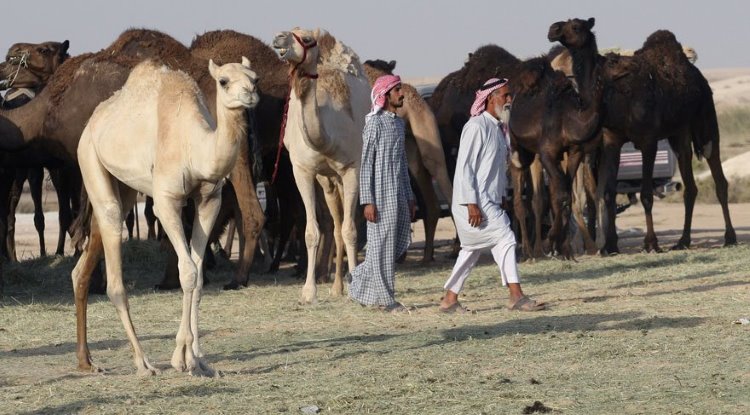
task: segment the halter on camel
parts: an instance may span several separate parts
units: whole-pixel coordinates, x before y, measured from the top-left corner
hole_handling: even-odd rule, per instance
[[[285,128],[286,126],[288,109],[292,88],[292,79],[299,66],[304,63],[307,57],[307,51],[317,46],[317,42],[314,38],[309,44],[305,44],[294,32],[290,32],[296,41],[303,49],[302,60],[293,67],[288,76],[289,89],[286,96],[282,119],[279,142],[271,183],[274,183],[277,176],[281,153],[284,145]],[[301,70],[298,75],[310,79],[317,79],[319,74],[309,74]]]
[[[14,74],[13,74],[7,79],[0,80],[0,89],[12,89],[4,97],[0,97],[0,105],[3,105],[5,101],[9,101],[17,98],[22,95],[24,95],[31,99],[35,97],[35,92],[28,88],[12,88],[17,78],[22,67],[28,68],[28,64],[27,60],[30,54],[27,50],[19,56],[15,56],[9,57],[8,62],[9,64],[18,66]]]

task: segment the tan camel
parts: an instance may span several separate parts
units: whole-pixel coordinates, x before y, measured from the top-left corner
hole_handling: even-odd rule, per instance
[[[426,102],[412,85],[404,83],[401,88],[405,98],[403,106],[398,109],[398,115],[406,121],[407,128],[412,134],[407,134],[406,147],[410,172],[414,177],[424,200],[426,207],[424,215],[425,243],[423,262],[429,262],[433,260],[435,232],[440,213],[439,202],[434,190],[432,180],[436,181],[440,190],[450,206],[452,198],[452,184],[447,171],[445,156],[436,119],[434,114]],[[395,68],[396,61],[387,62],[380,60],[367,60],[364,67],[371,86],[379,76],[392,73]]]
[[[243,111],[256,105],[259,98],[255,88],[256,74],[249,69],[249,62],[245,57],[241,65],[234,63],[218,66],[209,60],[209,71],[216,83],[216,121],[212,118],[195,81],[184,72],[174,71],[148,60],[135,67],[121,90],[97,107],[82,134],[77,151],[82,174],[93,210],[90,239],[72,273],[74,290],[79,290],[78,280],[88,278],[103,249],[105,257],[108,295],[116,307],[134,351],[135,365],[140,375],[154,374],[159,371],[149,363],[134,331],[122,278],[121,241],[123,214],[131,209],[139,192],[153,197],[155,212],[173,244],[179,259],[180,283],[183,290],[182,315],[171,363],[174,368],[195,375],[213,376],[215,372],[205,363],[199,346],[198,311],[203,284],[202,263],[208,236],[214,224],[221,202],[221,190],[225,179],[236,163],[241,141],[246,135],[247,122]],[[196,207],[195,221],[189,248],[183,231],[181,211],[188,198],[193,199]],[[84,350],[79,350],[91,364],[88,349],[84,341]]]
[[[273,46],[283,59],[291,64],[290,72],[291,88],[284,139],[284,143],[289,152],[295,179],[305,207],[307,222],[305,232],[308,265],[305,285],[302,290],[300,303],[316,303],[315,263],[319,250],[321,234],[316,213],[315,181],[319,182],[325,193],[325,198],[334,222],[334,237],[336,244],[336,271],[331,294],[337,296],[343,295],[343,257],[345,244],[349,270],[353,270],[357,263],[355,213],[358,204],[359,178],[364,120],[369,108],[369,85],[358,56],[349,48],[321,28],[314,31],[298,29],[280,33],[274,37]]]

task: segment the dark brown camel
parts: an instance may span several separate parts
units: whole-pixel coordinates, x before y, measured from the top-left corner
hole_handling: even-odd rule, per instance
[[[425,245],[423,259],[424,264],[433,260],[435,232],[440,215],[439,202],[433,186],[433,179],[437,182],[441,191],[448,200],[449,204],[452,197],[452,185],[447,170],[444,151],[435,117],[430,108],[412,85],[406,83],[401,86],[405,96],[404,105],[399,111],[399,115],[407,122],[406,146],[410,172],[417,186],[425,229]],[[396,65],[395,61],[386,62],[382,60],[368,60],[363,64],[369,81],[372,85],[378,77],[387,74],[393,74]]]
[[[438,125],[447,165],[449,178],[454,176],[461,133],[464,125],[470,117],[470,110],[476,90],[488,79],[494,77],[504,77],[515,81],[521,61],[504,49],[496,45],[485,45],[470,53],[466,62],[460,70],[450,73],[440,81],[433,94],[428,101],[435,115]]]
[[[607,56],[608,66],[630,65],[632,74],[608,84],[605,100],[608,109],[604,124],[603,154],[600,168],[598,195],[606,207],[599,212],[604,216],[606,236],[604,251],[609,254],[618,252],[615,218],[616,179],[621,145],[631,140],[643,155],[643,181],[640,198],[646,215],[647,231],[643,246],[644,251],[659,251],[652,218],[653,190],[652,177],[658,140],[667,137],[677,156],[684,187],[685,221],[681,237],[673,249],[685,249],[690,246],[692,216],[697,190],[692,169],[693,150],[699,158],[706,157],[714,179],[717,197],[722,207],[725,223],[725,245],[736,245],[736,236],[728,211],[728,185],[721,166],[718,123],[711,90],[706,79],[696,67],[689,62],[675,36],[670,31],[660,30],[650,35],[633,57]]]
[[[541,162],[549,176],[550,203],[552,208],[553,222],[548,237],[554,250],[569,259],[570,249],[566,241],[571,199],[570,192],[572,182],[584,153],[582,146],[598,137],[602,126],[603,75],[595,38],[591,30],[594,25],[594,18],[586,20],[576,19],[555,23],[550,26],[548,38],[551,42],[558,41],[570,51],[573,61],[573,72],[578,86],[576,91],[562,73],[552,70],[548,57],[535,58],[525,62],[513,85],[514,99],[509,125],[512,145],[514,162],[526,167],[532,163],[534,154],[539,154]],[[514,211],[519,218],[525,218],[525,209],[520,197],[514,199]],[[523,175],[514,175],[514,193],[519,195],[523,187]],[[567,173],[563,172],[560,166],[565,151],[568,151]],[[526,241],[524,220],[518,220]]]
[[[3,168],[0,177],[0,218],[6,218],[0,229],[0,238],[6,241],[0,247],[5,257],[13,261],[17,260],[14,241],[15,219],[15,212],[24,182],[28,180],[35,211],[34,220],[40,243],[40,255],[46,255],[44,235],[45,223],[42,205],[42,187],[44,175],[43,167],[47,167],[58,195],[60,231],[56,251],[56,255],[63,255],[66,233],[78,209],[78,197],[73,195],[78,194],[80,187],[80,174],[73,163],[63,163],[48,155],[43,148],[29,148],[21,151],[10,153],[0,152]],[[49,78],[69,56],[67,52],[69,45],[67,40],[63,42],[46,42],[38,44],[24,43],[16,43],[9,48],[5,62],[0,63],[0,75],[5,81],[4,85],[9,88],[0,108],[5,109],[17,108],[27,103],[44,88]]]

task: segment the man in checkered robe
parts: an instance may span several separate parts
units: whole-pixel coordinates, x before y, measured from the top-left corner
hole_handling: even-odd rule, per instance
[[[410,186],[404,142],[404,120],[396,115],[396,110],[402,106],[404,97],[399,76],[388,75],[377,78],[372,91],[373,110],[367,117],[363,135],[363,148],[360,172],[360,202],[364,207],[364,215],[367,220],[367,245],[365,261],[352,270],[349,296],[364,306],[378,306],[387,311],[407,311],[404,306],[395,301],[395,260],[407,251],[410,241],[410,226],[415,208],[415,198]]]

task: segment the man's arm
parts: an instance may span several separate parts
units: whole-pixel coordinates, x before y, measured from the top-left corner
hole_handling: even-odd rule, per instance
[[[374,117],[368,117],[365,126],[363,133],[363,142],[362,157],[360,167],[360,204],[365,206],[364,213],[366,220],[374,223],[377,219],[377,211],[375,205],[375,174],[374,174],[376,159],[376,153],[378,141],[377,127]]]
[[[464,128],[462,132],[457,161],[456,169],[460,171],[460,176],[461,180],[458,184],[459,189],[457,196],[459,205],[478,204],[479,196],[479,189],[476,172],[478,167],[478,162],[482,145],[481,128],[474,124],[467,124]]]
[[[484,219],[479,204],[479,185],[476,172],[478,168],[478,164],[482,145],[482,132],[480,126],[473,124],[467,124],[462,132],[458,158],[457,163],[457,174],[460,168],[461,180],[457,185],[458,189],[458,204],[467,206],[468,212],[468,222],[473,227],[478,227]]]

